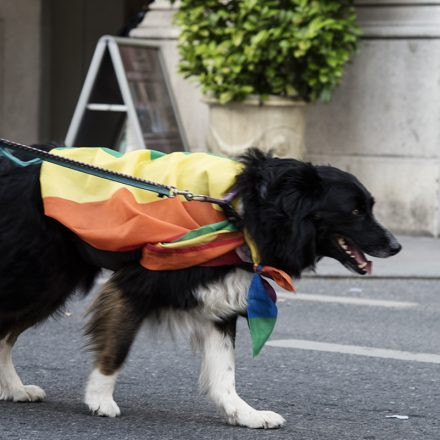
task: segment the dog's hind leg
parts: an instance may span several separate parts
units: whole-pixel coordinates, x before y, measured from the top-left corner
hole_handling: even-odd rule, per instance
[[[7,334],[4,334],[0,340],[0,400],[11,400],[15,402],[33,402],[42,400],[46,397],[44,390],[37,386],[33,385],[23,385],[23,384],[14,367],[12,359],[12,349],[21,331],[17,330],[13,330]]]
[[[230,424],[245,426],[251,428],[278,428],[286,422],[283,417],[273,411],[259,411],[253,408],[240,398],[235,389],[235,362],[234,355],[236,318],[222,323],[210,323],[209,327],[204,327],[204,332],[196,336],[202,347],[203,357],[200,379],[201,389],[205,391],[224,415]]]
[[[113,393],[119,371],[128,354],[130,348],[142,321],[122,295],[122,292],[109,281],[104,287],[91,307],[92,318],[87,327],[86,332],[90,337],[90,344],[95,354],[95,362],[94,369],[89,377],[85,394],[85,402],[92,413],[101,416],[115,417],[120,415],[120,410],[113,398]]]

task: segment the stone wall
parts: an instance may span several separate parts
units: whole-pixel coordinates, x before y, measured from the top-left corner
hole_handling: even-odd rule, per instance
[[[359,53],[348,68],[342,84],[331,103],[308,106],[306,141],[307,159],[315,163],[329,163],[352,172],[360,178],[377,198],[377,216],[389,227],[398,232],[440,236],[440,56],[440,0],[429,1],[405,0],[358,0],[357,5],[359,21],[364,31]],[[166,0],[156,1],[152,10],[138,29],[133,31],[132,36],[146,38],[163,46],[182,117],[192,150],[204,149],[208,124],[206,108],[196,87],[179,76],[176,71],[178,57],[176,49],[178,30],[170,22],[173,12]]]
[[[349,67],[343,81],[330,104],[309,106],[307,118],[307,158],[315,163],[329,163],[355,173],[374,194],[377,200],[377,214],[393,231],[438,236],[440,232],[439,203],[440,149],[440,41],[440,2],[392,1],[358,1],[359,20],[364,32],[359,53]]]
[[[0,130],[1,136],[24,142],[33,142],[40,137],[40,130],[44,129],[44,116],[41,111],[45,104],[42,95],[43,71],[43,37],[41,31],[43,5],[41,0],[0,0]]]

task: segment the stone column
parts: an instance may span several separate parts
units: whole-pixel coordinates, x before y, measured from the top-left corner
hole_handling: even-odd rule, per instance
[[[42,139],[41,131],[43,124],[45,109],[42,87],[44,81],[43,18],[43,0],[0,0],[0,133],[2,137],[10,138],[19,142],[34,143]]]
[[[184,125],[190,148],[193,151],[202,151],[206,149],[206,141],[208,126],[208,111],[207,106],[202,100],[202,96],[195,82],[184,79],[177,73],[177,65],[179,57],[177,47],[177,39],[179,34],[179,30],[172,22],[174,14],[178,8],[178,1],[173,7],[167,0],[157,0],[150,6],[150,10],[146,15],[140,26],[132,31],[130,35],[132,37],[145,39],[153,44],[160,45],[162,48],[171,82],[176,98],[180,116]]]
[[[320,104],[309,106],[307,120],[307,158],[315,163],[329,163],[352,172],[360,178],[376,197],[378,217],[389,227],[398,232],[440,236],[440,59],[440,1],[380,0],[363,0],[357,2],[359,21],[363,29],[363,36],[359,53],[349,67],[343,81],[330,104]]]

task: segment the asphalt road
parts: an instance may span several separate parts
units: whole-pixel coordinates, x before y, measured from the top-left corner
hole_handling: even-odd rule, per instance
[[[83,312],[89,300],[71,302],[62,316],[26,333],[17,344],[14,357],[18,371],[25,383],[41,385],[47,392],[47,400],[41,403],[23,404],[0,402],[0,439],[70,439],[241,439],[356,440],[405,440],[440,439],[440,358],[428,354],[440,355],[440,280],[389,280],[352,278],[335,280],[305,279],[298,284],[299,297],[294,299],[280,298],[277,328],[271,339],[275,345],[279,340],[307,341],[305,348],[317,347],[324,351],[266,346],[254,361],[250,355],[250,343],[245,321],[239,325],[237,367],[237,388],[244,399],[257,408],[277,411],[287,419],[285,427],[274,431],[252,430],[226,425],[205,398],[198,393],[197,380],[199,365],[198,356],[193,355],[186,342],[179,340],[172,342],[168,336],[149,338],[145,332],[137,340],[125,369],[120,377],[115,396],[123,414],[118,419],[107,419],[90,416],[82,401],[85,378],[90,369],[89,355],[84,349],[81,328],[84,323]],[[370,348],[366,353],[376,357],[344,353],[351,350]],[[425,353],[427,357],[413,360],[408,352]],[[384,300],[376,305],[361,304],[358,300]],[[391,415],[408,416],[406,420],[385,417]],[[335,345],[315,345],[319,342]],[[394,359],[402,355],[406,360]],[[355,304],[344,304],[353,299]]]

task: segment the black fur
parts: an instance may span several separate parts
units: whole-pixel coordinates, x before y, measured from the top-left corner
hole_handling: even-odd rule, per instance
[[[249,152],[241,158],[246,167],[244,172],[238,177],[237,184],[238,192],[242,198],[244,209],[244,223],[255,241],[260,252],[262,263],[279,268],[294,276],[299,277],[305,268],[313,267],[317,258],[315,229],[310,216],[316,210],[325,187],[314,166],[291,159],[273,158],[256,149]]]
[[[71,232],[52,219],[44,216],[39,184],[39,165],[27,168],[7,168],[0,175],[0,338],[9,332],[20,331],[45,319],[59,309],[65,302],[69,295],[78,289],[89,291],[99,268],[83,262],[74,244],[74,238]]]
[[[124,292],[125,297],[131,301],[133,305],[140,313],[146,317],[155,312],[162,309],[187,310],[196,307],[198,304],[192,293],[202,286],[206,286],[221,279],[228,273],[236,269],[233,267],[195,267],[187,269],[174,271],[151,271],[138,265],[133,265],[122,270],[115,274],[112,280],[117,287]],[[144,292],[140,296],[139,292]]]
[[[218,330],[231,340],[233,346],[235,349],[236,332],[237,320],[237,316],[233,316],[229,318],[219,322],[216,322],[215,324]]]

